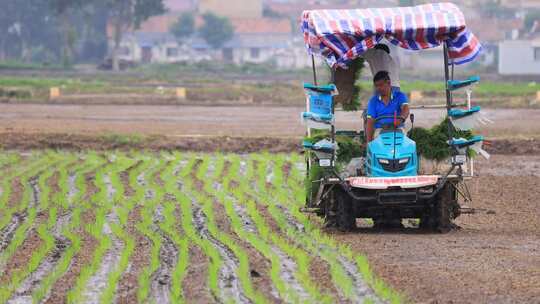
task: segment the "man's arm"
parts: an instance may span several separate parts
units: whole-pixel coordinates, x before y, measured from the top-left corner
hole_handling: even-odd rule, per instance
[[[410,113],[408,104],[403,104],[401,107],[401,116],[402,116],[404,120],[403,122],[407,122],[406,121],[408,118]]]
[[[374,130],[375,117],[377,117],[376,109],[374,101],[372,97],[368,102],[366,117],[367,117],[366,130],[365,129],[366,134],[366,138],[368,143],[372,141],[373,140]]]
[[[368,143],[372,141],[373,140],[374,130],[374,121],[376,121],[372,118],[370,116],[367,120],[366,132],[367,140]]]

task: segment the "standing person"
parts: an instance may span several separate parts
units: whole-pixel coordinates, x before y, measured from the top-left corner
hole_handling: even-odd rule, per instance
[[[384,44],[377,44],[374,48],[367,50],[362,56],[369,64],[373,77],[380,71],[387,71],[390,77],[393,88],[399,90],[400,86],[399,71],[397,63],[395,62],[390,54],[390,50],[388,46]]]

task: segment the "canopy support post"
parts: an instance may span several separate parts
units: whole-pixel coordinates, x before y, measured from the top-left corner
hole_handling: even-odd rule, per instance
[[[335,145],[335,128],[334,121],[331,126],[331,140],[333,145]],[[335,82],[335,71],[332,67],[331,69],[331,83],[334,84]],[[332,153],[332,156],[331,163],[333,167],[336,157],[336,155],[335,148]],[[332,99],[332,113],[334,116],[335,112],[335,104],[333,101],[333,96]]]
[[[450,90],[448,84],[449,79],[450,81],[449,60],[448,47],[446,41],[443,44],[444,64],[445,78],[446,98],[447,118],[449,114],[449,113],[452,108],[452,94]],[[452,140],[453,131],[453,127],[451,122],[448,118],[448,127],[447,125],[448,131],[448,136],[449,140]],[[455,153],[455,151],[450,146],[451,152],[452,157]]]
[[[317,83],[317,76],[315,63],[315,59],[313,54],[311,55],[312,63],[312,68],[313,74],[314,84],[315,86],[319,85]]]

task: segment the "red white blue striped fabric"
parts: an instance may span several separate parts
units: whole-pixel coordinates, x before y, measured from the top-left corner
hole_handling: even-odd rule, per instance
[[[301,25],[306,45],[310,54],[319,54],[325,57],[330,66],[338,65],[344,67],[352,60],[358,57],[368,49],[372,48],[384,38],[395,45],[411,50],[418,50],[437,47],[445,40],[448,46],[450,63],[461,64],[472,61],[478,55],[482,48],[480,42],[466,27],[464,15],[457,6],[451,3],[435,3],[409,7],[380,8],[368,9],[340,10],[314,10],[304,11]]]

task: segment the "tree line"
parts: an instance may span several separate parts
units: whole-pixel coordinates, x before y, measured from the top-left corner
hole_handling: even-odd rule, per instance
[[[13,60],[27,62],[60,63],[68,67],[76,61],[94,61],[103,59],[107,53],[107,25],[111,26],[114,45],[112,52],[113,58],[113,66],[118,69],[117,51],[124,32],[138,28],[142,22],[152,16],[162,14],[166,11],[162,0],[4,0],[0,13],[0,61]]]

